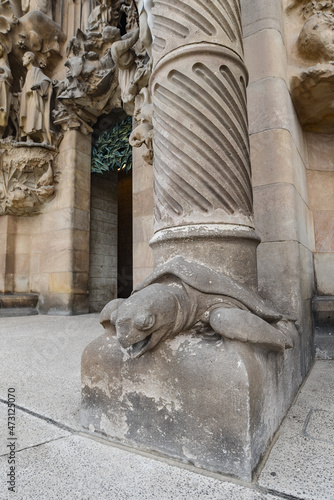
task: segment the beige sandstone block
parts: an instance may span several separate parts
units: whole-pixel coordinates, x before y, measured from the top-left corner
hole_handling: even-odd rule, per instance
[[[249,83],[265,78],[272,77],[280,78],[286,81],[287,69],[286,52],[281,33],[272,29],[265,29],[245,38],[244,44],[245,58],[245,63],[249,73]],[[262,57],[258,57],[260,53]]]
[[[317,291],[318,295],[334,295],[334,253],[315,253],[314,257],[314,261],[315,273],[317,285]]]
[[[90,236],[89,231],[80,230],[75,228],[72,232],[73,244],[73,248],[74,250],[78,250],[87,251],[89,248],[89,242]]]
[[[42,273],[51,272],[49,273],[56,272],[68,272],[72,271],[73,263],[73,256],[71,250],[61,250],[56,253],[49,252],[41,254],[40,261],[40,269]]]
[[[0,289],[0,293],[5,293],[5,275],[0,272]],[[0,264],[0,270],[1,272],[1,262]],[[1,255],[0,258],[1,260]]]
[[[74,207],[81,210],[89,212],[90,208],[90,190],[84,190],[75,189],[74,196]]]
[[[90,194],[91,179],[91,175],[90,170],[83,170],[76,168],[75,171],[75,175],[74,179],[75,185],[75,189],[79,191],[79,192],[84,191],[88,191]]]
[[[90,229],[90,212],[75,208],[72,210],[73,222],[73,229],[77,229],[87,231],[91,230]]]
[[[72,275],[73,285],[73,289],[74,293],[88,293],[88,284],[89,276],[88,272],[84,273],[78,272],[73,272]]]
[[[301,279],[300,275],[301,267],[299,248],[299,244],[294,241],[282,241],[284,242],[261,243],[258,248],[257,259],[258,257],[258,270],[259,292],[263,297],[271,302],[275,309],[285,314],[290,314],[301,319]]]
[[[83,153],[90,156],[91,152],[91,137],[84,134],[80,132],[74,130],[70,130],[65,133],[62,141],[60,144],[60,152],[63,152],[72,149],[78,150]]]
[[[152,165],[145,163],[133,172],[133,193],[138,193],[142,191],[151,189],[153,193],[153,169]]]
[[[0,234],[7,234],[8,217],[10,217],[6,215],[4,215],[0,217]]]
[[[87,247],[87,249],[83,251],[75,250],[73,253],[73,271],[76,272],[88,273],[89,271],[89,250]]]
[[[306,149],[304,137],[300,124],[291,100],[290,94],[285,82],[281,79],[277,78],[267,78],[250,84],[247,91],[248,97],[249,129],[250,135],[272,129],[284,129],[289,131],[304,162],[306,161]]]
[[[60,272],[58,273],[51,273],[49,276],[49,291],[52,293],[72,293],[72,285],[73,277],[72,272]]]
[[[30,272],[30,254],[16,254],[15,257],[15,266],[14,270],[15,274],[24,274],[28,275]]]
[[[309,168],[313,170],[330,171],[334,171],[334,134],[323,134],[307,133],[307,138],[309,157]]]
[[[140,283],[151,274],[153,270],[153,266],[151,267],[134,267],[133,270],[133,288],[134,288],[140,284],[138,283]]]
[[[334,171],[320,171],[308,170],[307,175],[309,194],[310,208],[314,210],[323,210],[334,211]]]
[[[5,256],[7,251],[7,235],[5,234],[0,234],[0,266],[3,259],[3,256]]]
[[[308,203],[308,195],[305,166],[292,138],[290,133],[287,130],[280,129],[261,132],[250,136],[252,172],[252,183],[254,187],[270,184],[281,183],[289,183],[294,185],[305,202]]]
[[[72,147],[71,148],[64,150],[62,148],[58,156],[58,167],[64,174],[66,170],[72,170],[77,169],[90,172],[91,164],[91,155],[79,150]]]
[[[17,234],[15,238],[15,250],[16,254],[22,254],[30,252],[31,246],[31,235],[19,234]]]
[[[314,211],[313,217],[314,215],[315,237],[315,248],[316,252],[323,253],[330,252],[334,252],[334,211]]]
[[[282,8],[280,0],[256,0],[258,1],[241,0],[241,11],[244,37],[246,37],[261,30],[268,29],[279,30],[277,31],[283,32],[282,19]]]
[[[40,260],[41,252],[38,252],[32,251],[30,257],[30,273],[39,273],[40,271]]]
[[[153,236],[154,232],[154,225],[153,214],[148,216],[137,217],[133,219],[133,243],[144,242],[148,243]]]
[[[63,229],[70,229],[72,226],[73,213],[73,209],[69,208],[61,208],[63,209],[56,210],[52,212],[42,215],[41,220],[40,233],[46,233],[51,232]]]
[[[73,245],[72,238],[72,229],[65,229],[63,230],[54,231],[51,238],[49,242],[49,253],[57,253],[66,250],[71,250]],[[50,237],[47,234],[46,237]]]
[[[47,232],[45,233],[41,233],[33,234],[31,238],[31,249],[32,253],[39,253],[48,251],[50,247],[50,234],[51,233]]]
[[[31,284],[30,282],[31,291],[33,292],[42,293],[40,294],[48,293],[49,287],[49,273],[32,273],[30,276]]]
[[[290,184],[271,184],[273,185],[261,186],[254,188],[254,209],[256,230],[263,242],[284,241],[296,241],[301,243],[309,249],[314,249],[314,243],[313,220],[311,212],[296,190],[294,186]]]
[[[133,197],[133,217],[145,216],[153,214],[153,208],[154,204],[153,197],[153,193],[152,189],[147,189],[140,192],[135,193]]]
[[[25,274],[15,274],[14,277],[14,292],[20,293],[25,292],[29,292],[30,290],[30,285],[29,287],[30,282],[29,275]]]
[[[153,253],[147,242],[139,242],[134,245],[133,258],[133,267],[140,268],[141,268],[153,267]]]

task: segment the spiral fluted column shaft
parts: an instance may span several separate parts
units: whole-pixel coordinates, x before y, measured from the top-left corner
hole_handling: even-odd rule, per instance
[[[155,234],[151,245],[156,251],[156,265],[178,252],[187,253],[198,237],[202,241],[222,246],[221,238],[231,241],[233,234],[257,243],[253,230],[253,210],[246,98],[247,71],[243,62],[242,36],[239,0],[155,0],[153,9],[154,63],[151,85],[154,108],[153,122],[154,130],[154,160]],[[189,257],[203,260],[196,250]],[[185,248],[186,242],[192,240],[191,245]],[[222,257],[217,255],[217,266]]]

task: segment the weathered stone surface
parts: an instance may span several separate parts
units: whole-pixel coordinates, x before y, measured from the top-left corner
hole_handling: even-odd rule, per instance
[[[54,176],[56,151],[52,148],[48,148],[41,146],[29,147],[24,143],[15,144],[7,143],[0,144],[1,155],[0,170],[1,171],[0,190],[0,215],[6,214],[25,215],[38,212],[43,208],[43,205],[53,197],[55,192],[55,183]]]
[[[248,480],[276,427],[284,413],[299,382],[301,376],[293,377],[293,384],[288,374],[292,366],[290,357],[297,354],[270,354],[266,351],[236,342],[222,340],[213,336],[180,335],[163,343],[159,348],[136,359],[131,359],[119,349],[117,338],[104,334],[87,347],[82,358],[83,395],[81,419],[83,427],[109,436],[138,448],[157,452],[206,469],[220,472]],[[275,402],[273,411],[273,396]]]

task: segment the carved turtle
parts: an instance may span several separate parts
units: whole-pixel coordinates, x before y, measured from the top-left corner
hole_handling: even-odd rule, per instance
[[[190,331],[207,335],[215,335],[244,342],[249,342],[273,351],[282,351],[293,346],[286,324],[288,320],[267,306],[263,299],[254,291],[225,275],[198,263],[188,261],[181,257],[176,257],[157,269],[137,287],[128,299],[117,299],[109,302],[101,312],[100,320],[105,329],[114,333],[114,327],[122,348],[131,357],[136,358],[155,347],[158,343],[181,332]]]

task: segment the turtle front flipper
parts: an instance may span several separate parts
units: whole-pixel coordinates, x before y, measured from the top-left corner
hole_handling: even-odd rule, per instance
[[[261,318],[248,311],[236,308],[216,308],[210,315],[209,322],[214,331],[224,337],[235,340],[252,343],[270,350],[283,352],[285,349],[293,346],[292,341],[277,328],[272,326]]]

